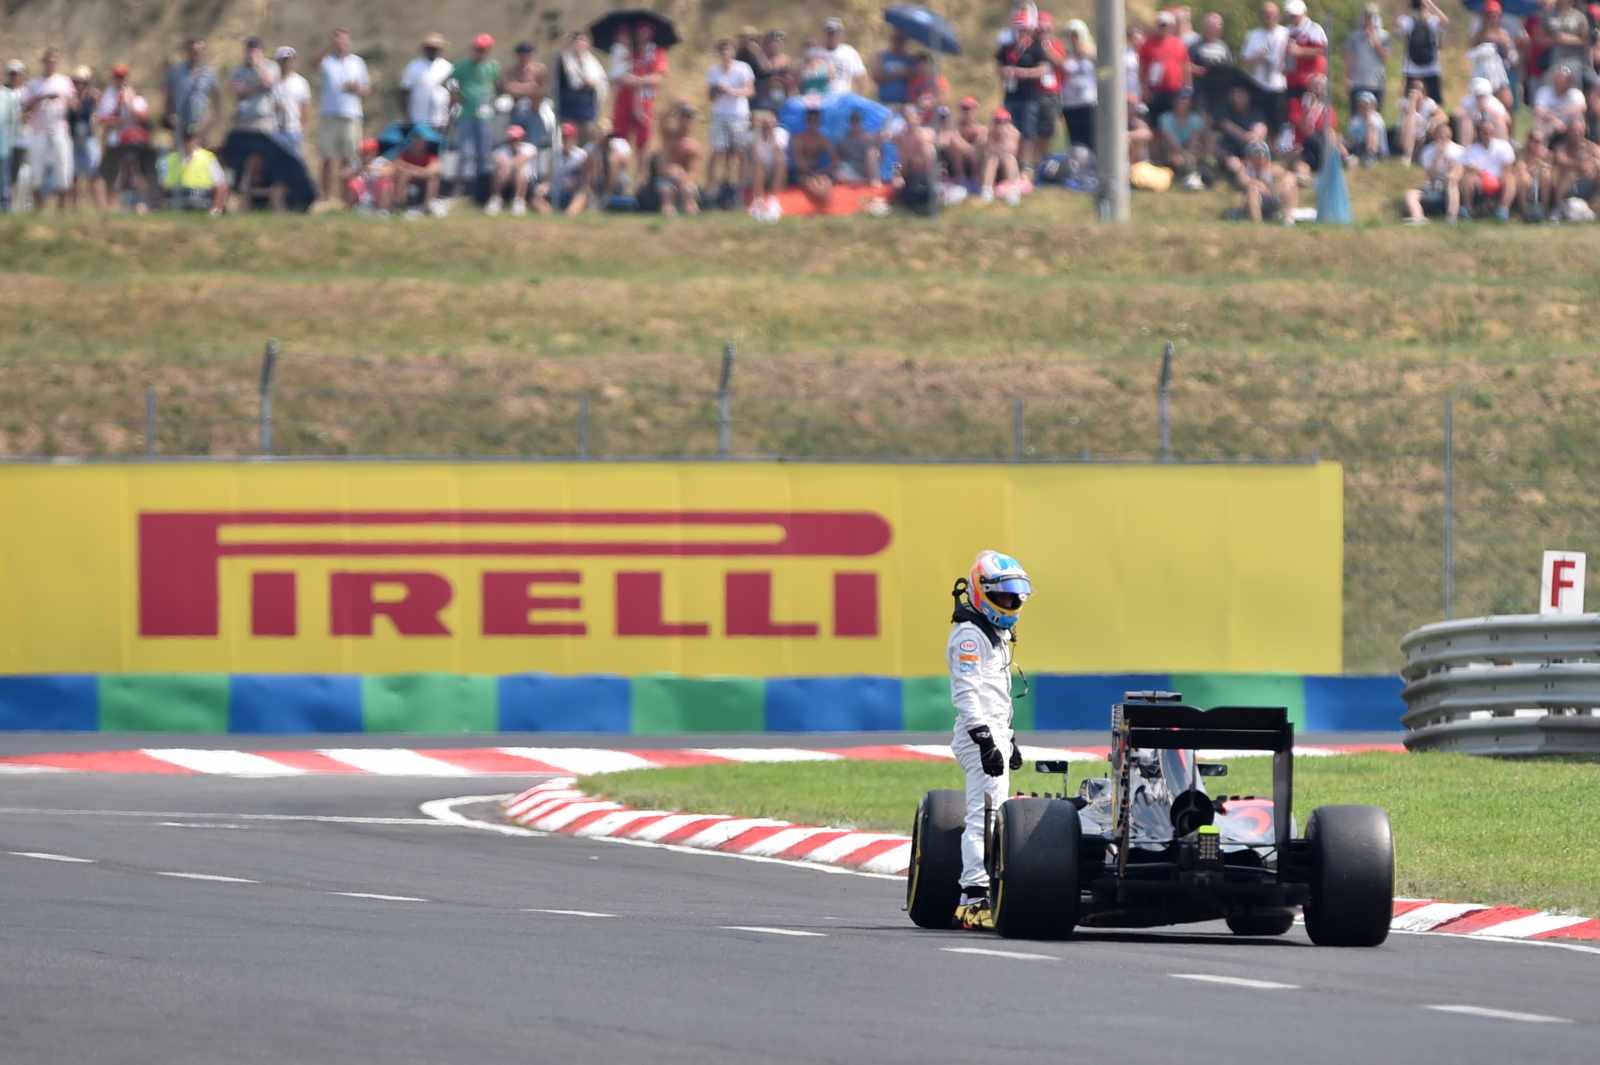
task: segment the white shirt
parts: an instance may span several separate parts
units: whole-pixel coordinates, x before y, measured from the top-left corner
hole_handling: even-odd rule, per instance
[[[867,70],[859,53],[854,47],[846,43],[841,44],[826,52],[832,72],[829,84],[829,94],[853,93],[855,80],[866,76]]]
[[[1574,86],[1568,89],[1566,93],[1559,93],[1551,83],[1538,88],[1534,98],[1534,105],[1540,131],[1548,134],[1557,122],[1563,125],[1570,124],[1573,120],[1583,118],[1586,111],[1586,101],[1582,92]],[[1545,118],[1539,112],[1550,117]]]
[[[278,119],[278,127],[281,132],[292,135],[303,134],[301,115],[302,105],[311,100],[311,89],[306,79],[297,72],[291,72],[273,87],[272,93]]]
[[[1402,74],[1404,78],[1436,76],[1441,72],[1439,54],[1442,50],[1442,28],[1437,18],[1430,15],[1425,17],[1425,21],[1431,30],[1435,41],[1435,58],[1433,62],[1424,66],[1419,66],[1412,63],[1409,50],[1409,38],[1416,22],[1410,14],[1398,16],[1396,24],[1396,45],[1402,59]]]
[[[1084,55],[1068,55],[1063,62],[1064,77],[1060,95],[1061,106],[1068,108],[1091,106],[1097,103],[1097,80],[1094,60]]]
[[[1487,120],[1493,120],[1502,124],[1502,128],[1510,130],[1509,115],[1505,107],[1498,98],[1491,96],[1479,98],[1469,92],[1462,99],[1457,110],[1467,115],[1475,125],[1480,124]]]
[[[1495,45],[1486,41],[1470,49],[1467,54],[1472,63],[1472,77],[1483,77],[1490,82],[1492,88],[1497,91],[1509,84],[1506,68]]]
[[[957,713],[955,727],[956,735],[964,737],[968,730],[986,725],[996,732],[1003,729],[1009,732],[1012,723],[1011,666],[1012,650],[1010,634],[1002,633],[1001,646],[994,646],[984,631],[975,624],[966,621],[953,625],[947,644],[947,664],[950,676],[951,698]]]
[[[343,89],[346,84],[355,83],[365,88],[370,86],[368,69],[362,57],[352,53],[344,57],[331,54],[324,57],[320,69],[322,96],[318,113],[359,120],[364,117],[363,97]]]
[[[1449,170],[1448,165],[1439,171],[1435,171],[1434,164],[1439,158],[1439,144],[1431,141],[1422,148],[1419,159],[1423,170],[1431,175],[1437,174],[1442,177]],[[1462,146],[1452,141],[1446,141],[1443,146],[1445,158],[1449,163],[1453,164],[1461,161],[1465,152]]]
[[[445,86],[453,70],[453,63],[441,57],[430,60],[420,56],[409,62],[402,75],[400,86],[408,91],[408,120],[414,123],[424,123],[442,131],[449,125],[450,94]]]
[[[72,79],[63,74],[58,73],[47,77],[36,78],[29,83],[22,96],[20,103],[25,108],[36,99],[40,101],[27,119],[27,126],[34,134],[55,135],[67,135],[67,114],[70,107],[76,105],[77,95]],[[46,94],[55,94],[53,98],[45,99]]]
[[[1289,30],[1281,24],[1269,30],[1265,27],[1254,27],[1246,37],[1241,53],[1241,57],[1251,78],[1264,90],[1276,92],[1285,90],[1287,85],[1284,72],[1289,38]]]
[[[1503,138],[1492,138],[1488,145],[1476,142],[1464,150],[1461,157],[1462,163],[1477,170],[1491,174],[1497,179],[1502,178],[1506,170],[1516,164],[1516,152],[1512,145]]]
[[[114,147],[121,143],[122,130],[148,117],[149,107],[145,97],[129,90],[125,100],[113,85],[106,87],[95,110],[96,118],[102,120],[106,133],[106,147]]]
[[[754,72],[748,63],[736,60],[725,70],[720,62],[712,66],[707,73],[707,85],[724,90],[711,103],[711,111],[714,117],[734,120],[747,118],[749,114],[749,96],[729,95],[732,90],[753,90],[755,82]]]

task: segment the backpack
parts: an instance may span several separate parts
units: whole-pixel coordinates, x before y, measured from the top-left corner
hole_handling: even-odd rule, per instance
[[[1433,65],[1437,59],[1437,43],[1431,26],[1425,17],[1418,15],[1412,18],[1413,24],[1407,38],[1406,46],[1408,60],[1414,67],[1425,67]]]

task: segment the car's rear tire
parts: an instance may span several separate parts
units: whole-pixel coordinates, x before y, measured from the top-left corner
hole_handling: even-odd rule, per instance
[[[1394,861],[1392,831],[1385,810],[1371,806],[1343,805],[1321,807],[1314,811],[1307,826],[1307,839],[1310,849],[1310,893],[1303,910],[1307,932],[1314,944],[1329,946],[1377,946],[1386,940],[1393,912]]]
[[[991,888],[991,903],[996,930],[1006,938],[1058,939],[1071,935],[1079,915],[1079,855],[1081,828],[1077,809],[1071,802],[1055,799],[1017,798],[1002,802],[997,814],[995,834],[994,877]]]
[[[1292,910],[1282,911],[1253,911],[1237,913],[1226,917],[1226,924],[1230,931],[1236,935],[1253,937],[1278,936],[1287,933],[1293,925],[1294,917]]]
[[[961,840],[965,822],[965,802],[963,793],[954,789],[930,790],[918,805],[912,829],[911,861],[907,873],[906,908],[915,924],[924,928],[948,929],[952,927],[960,893],[959,881],[962,869]]]

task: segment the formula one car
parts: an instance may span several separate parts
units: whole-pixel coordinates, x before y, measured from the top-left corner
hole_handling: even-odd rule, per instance
[[[1137,928],[1223,919],[1235,935],[1281,935],[1292,927],[1295,907],[1302,908],[1309,938],[1318,945],[1377,946],[1388,935],[1393,903],[1393,844],[1387,813],[1377,806],[1323,806],[1312,812],[1303,838],[1296,837],[1292,811],[1293,727],[1283,707],[1220,707],[1205,711],[1184,705],[1176,692],[1129,691],[1112,709],[1111,777],[1083,781],[1076,794],[1012,797],[990,812],[985,848],[995,929],[1004,937],[1047,939],[1067,937],[1076,927]],[[916,809],[905,907],[919,927],[949,929],[958,902],[964,803],[960,790],[930,790]],[[1210,796],[1203,779],[1226,775],[1226,765],[1198,761],[1196,748],[1272,751],[1273,799]],[[1068,773],[1067,762],[1040,761],[1037,771]]]

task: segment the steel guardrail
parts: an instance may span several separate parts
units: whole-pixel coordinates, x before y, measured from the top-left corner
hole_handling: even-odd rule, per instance
[[[1436,623],[1410,632],[1400,643],[1406,661],[1401,671],[1407,712],[1401,718],[1408,730],[1404,743],[1410,749],[1485,754],[1600,754],[1600,614],[1576,615],[1501,615]]]

